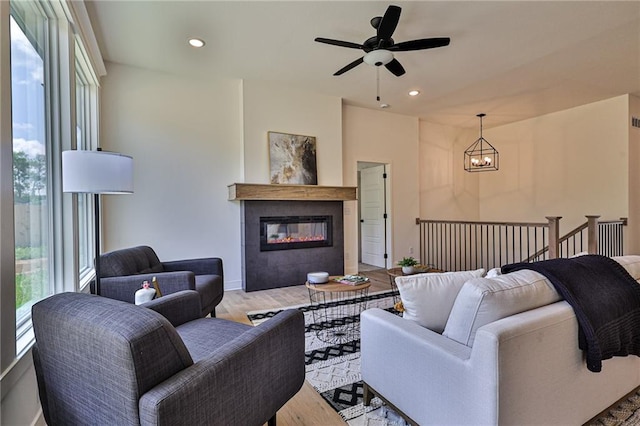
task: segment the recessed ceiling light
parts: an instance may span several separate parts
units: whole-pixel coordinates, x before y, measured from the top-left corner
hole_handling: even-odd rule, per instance
[[[202,47],[206,44],[205,43],[202,39],[196,38],[190,38],[188,41],[191,46],[198,48]]]
[[[411,97],[418,96],[420,93],[420,91],[416,90],[412,90],[408,92],[409,96],[413,96]]]

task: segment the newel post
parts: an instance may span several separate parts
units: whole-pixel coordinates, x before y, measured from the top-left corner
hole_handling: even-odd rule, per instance
[[[559,257],[559,241],[560,237],[559,230],[559,222],[562,217],[555,216],[547,216],[549,231],[549,259],[555,259]]]
[[[587,225],[588,233],[587,231],[588,239],[588,243],[587,250],[589,254],[598,254],[598,221],[599,215],[586,215],[587,221]]]

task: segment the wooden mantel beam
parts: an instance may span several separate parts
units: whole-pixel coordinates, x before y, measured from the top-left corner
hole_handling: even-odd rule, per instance
[[[348,201],[357,199],[357,187],[305,185],[260,184],[234,183],[228,186],[229,190],[229,200],[279,200],[302,201]]]

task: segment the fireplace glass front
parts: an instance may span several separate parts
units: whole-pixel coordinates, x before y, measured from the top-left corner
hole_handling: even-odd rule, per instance
[[[319,247],[327,247],[333,245],[332,238],[332,216],[285,216],[281,217],[260,217],[260,236],[261,240],[260,251],[284,250]]]

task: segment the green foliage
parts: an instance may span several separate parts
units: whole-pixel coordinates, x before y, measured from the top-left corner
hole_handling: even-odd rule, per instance
[[[38,247],[16,247],[15,252],[15,256],[16,260],[23,260],[38,259],[44,257],[45,249],[43,245]]]
[[[14,196],[16,203],[25,203],[39,201],[43,198],[43,192],[46,187],[46,157],[41,154],[36,155],[32,157],[21,151],[13,151],[13,158]]]
[[[46,271],[42,269],[36,269],[38,270],[28,273],[19,273],[15,275],[16,289],[16,309],[18,309],[25,304],[32,300],[39,300],[47,294],[48,278]]]
[[[22,306],[30,300],[32,292],[31,290],[32,286],[31,279],[28,274],[16,274],[16,310]]]
[[[400,266],[404,267],[411,266],[415,266],[419,264],[419,262],[415,259],[412,257],[403,257],[397,264]]]

